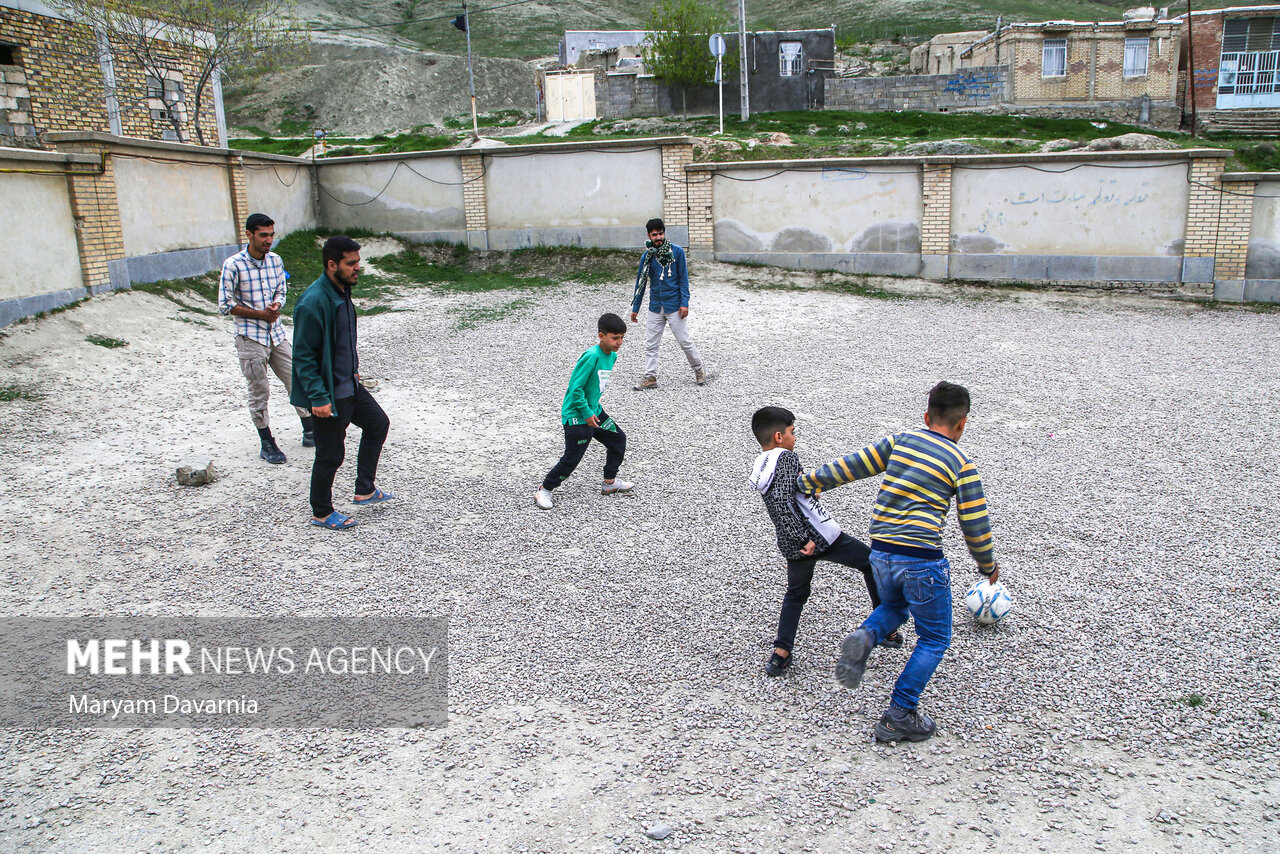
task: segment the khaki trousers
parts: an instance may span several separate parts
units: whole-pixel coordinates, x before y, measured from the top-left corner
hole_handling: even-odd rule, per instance
[[[248,405],[255,428],[261,429],[269,427],[268,406],[269,399],[268,368],[275,373],[285,387],[286,396],[291,390],[292,350],[287,338],[278,344],[269,347],[242,335],[235,335],[235,346],[242,372],[248,383]],[[310,416],[309,410],[295,407],[300,417]]]
[[[689,333],[687,319],[681,318],[677,312],[656,312],[650,311],[647,316],[646,331],[646,360],[644,376],[657,378],[658,354],[665,326],[669,325],[677,342],[682,349],[692,369],[696,371],[702,368],[703,364],[699,353]]]

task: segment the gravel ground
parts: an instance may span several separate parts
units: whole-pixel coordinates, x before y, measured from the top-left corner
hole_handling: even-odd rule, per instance
[[[218,730],[4,731],[0,765],[0,849],[28,851],[260,850],[513,851],[1280,851],[1277,739],[1280,612],[1275,414],[1280,407],[1280,315],[1126,297],[928,289],[885,300],[803,288],[825,279],[806,274],[695,264],[693,332],[716,376],[699,389],[668,337],[657,391],[632,393],[644,353],[641,332],[629,334],[604,403],[630,437],[623,477],[638,483],[632,497],[599,495],[600,448],[594,447],[549,514],[534,507],[531,493],[559,453],[562,385],[602,311],[623,311],[626,286],[447,297],[416,291],[394,312],[362,319],[362,361],[393,424],[378,482],[400,496],[344,535],[305,527],[309,456],[277,385],[272,413],[288,465],[260,463],[226,326],[143,293],[113,295],[12,331],[0,341],[0,382],[32,385],[45,399],[0,403],[5,435],[0,462],[0,615],[111,614],[237,616],[433,613],[450,615],[450,723],[445,729],[368,731]],[[831,677],[838,643],[869,608],[859,576],[821,564],[789,673],[776,681],[762,675],[786,578],[766,514],[744,479],[756,449],[747,428],[751,411],[768,402],[793,408],[803,430],[797,450],[809,466],[920,420],[926,389],[941,377],[969,385],[976,403],[963,443],[985,476],[999,560],[1017,610],[996,630],[975,627],[959,600],[975,573],[952,518],[946,536],[958,612],[953,647],[924,696],[941,732],[923,746],[877,747],[869,734],[908,651],[877,651],[860,690],[841,690]],[[823,501],[849,532],[866,532],[876,484],[868,481],[828,493]],[[208,488],[184,489],[172,482],[176,462],[194,452],[212,456],[223,477]],[[130,346],[110,351],[83,341],[90,332],[125,338]],[[350,463],[338,475],[339,509],[349,509]],[[476,305],[510,316],[468,326]]]

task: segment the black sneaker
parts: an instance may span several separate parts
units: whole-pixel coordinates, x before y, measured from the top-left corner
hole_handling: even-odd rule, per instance
[[[927,740],[936,732],[936,724],[933,719],[917,710],[905,710],[891,704],[875,727],[875,738],[882,742],[895,742],[900,741],[919,742]]]
[[[773,677],[779,676],[791,665],[791,655],[784,657],[780,655],[775,651],[771,656],[764,666],[766,674]]]
[[[314,433],[311,431],[304,431],[302,438],[302,447],[307,448],[314,448],[315,444]]]
[[[904,646],[904,639],[900,632],[896,631],[880,642],[877,646],[890,649],[902,649]]]
[[[260,457],[269,463],[275,465],[284,464],[287,460],[285,454],[280,450],[273,439],[262,440]]]
[[[856,688],[860,685],[870,653],[874,647],[873,638],[868,630],[860,628],[845,638],[842,644],[842,651],[835,670],[836,679],[844,686],[851,689]]]

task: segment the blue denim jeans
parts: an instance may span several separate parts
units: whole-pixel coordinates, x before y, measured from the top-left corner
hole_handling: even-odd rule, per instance
[[[952,628],[952,602],[949,564],[946,559],[932,560],[894,554],[872,549],[870,559],[881,602],[863,624],[877,644],[903,624],[909,614],[914,622],[917,641],[914,650],[894,687],[891,702],[904,710],[916,709],[921,694],[950,645]]]

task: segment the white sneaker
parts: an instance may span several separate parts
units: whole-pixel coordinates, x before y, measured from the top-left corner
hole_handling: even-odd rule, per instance
[[[628,492],[633,489],[634,483],[618,479],[616,479],[611,483],[602,483],[602,488],[601,492],[605,495],[622,492]]]
[[[540,488],[535,492],[535,502],[538,507],[545,510],[553,509],[552,493],[546,489]]]

